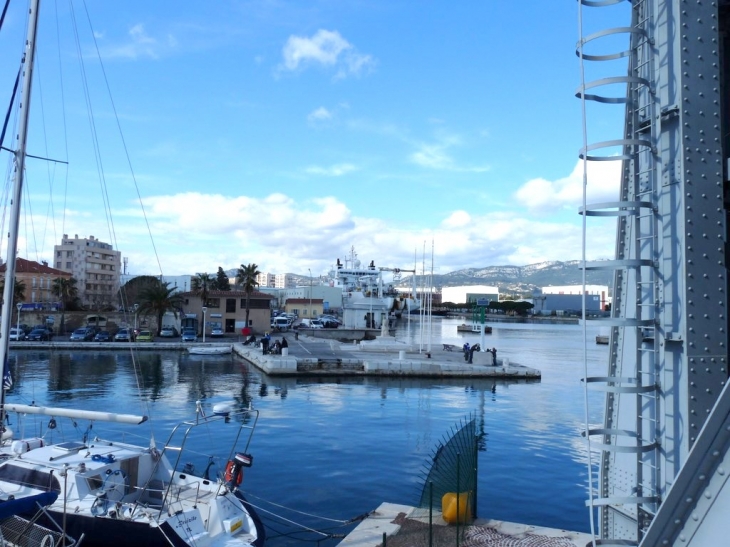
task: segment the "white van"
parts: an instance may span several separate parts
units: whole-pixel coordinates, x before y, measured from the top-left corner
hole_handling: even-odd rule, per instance
[[[271,329],[275,329],[281,331],[286,331],[291,325],[291,321],[287,317],[279,316],[272,319],[271,324]]]
[[[303,328],[324,328],[323,322],[318,319],[306,319],[306,318],[301,320],[300,327]]]

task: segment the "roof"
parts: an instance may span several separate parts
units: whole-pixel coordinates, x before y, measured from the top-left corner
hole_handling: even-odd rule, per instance
[[[69,277],[73,275],[69,272],[50,267],[45,263],[39,263],[34,261],[30,261],[19,257],[16,260],[16,274],[27,274],[50,275],[61,277]],[[0,272],[6,271],[7,265],[3,263],[0,267]]]
[[[293,304],[307,304],[311,302],[313,304],[322,304],[324,299],[318,298],[311,298],[313,299],[307,298],[286,298],[286,305]]]
[[[239,290],[222,291],[218,290],[208,291],[207,296],[208,299],[212,297],[227,297],[246,298],[246,292]],[[250,294],[250,298],[255,299],[264,299],[271,300],[274,296],[258,291],[254,291]],[[200,292],[187,291],[180,294],[187,296],[198,297],[202,296]]]

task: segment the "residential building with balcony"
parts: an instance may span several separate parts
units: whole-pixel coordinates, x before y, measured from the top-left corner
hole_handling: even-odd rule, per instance
[[[70,272],[77,281],[78,295],[82,305],[90,309],[98,310],[116,308],[120,304],[116,301],[120,284],[121,262],[121,252],[114,250],[112,246],[97,239],[93,235],[88,238],[80,238],[76,234],[73,239],[64,233],[62,244],[54,246],[55,268],[63,271]]]

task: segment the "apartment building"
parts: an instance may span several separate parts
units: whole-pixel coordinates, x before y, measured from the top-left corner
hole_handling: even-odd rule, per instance
[[[113,249],[112,245],[103,242],[97,239],[92,235],[87,238],[80,238],[76,234],[73,239],[64,233],[62,244],[54,246],[55,268],[61,270],[70,272],[77,281],[77,287],[81,304],[92,309],[116,308],[118,304],[118,292],[120,285],[121,261],[121,253]]]
[[[276,286],[276,275],[264,272],[256,276],[256,282],[258,283],[258,287],[265,288],[271,288]]]
[[[276,274],[275,279],[275,288],[284,288],[288,289],[296,286],[295,280],[293,275],[289,274]]]

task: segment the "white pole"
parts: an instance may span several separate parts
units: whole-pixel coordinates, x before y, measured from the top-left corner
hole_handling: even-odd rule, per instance
[[[203,306],[202,310],[203,318],[203,324],[202,328],[203,332],[203,343],[205,343],[206,327],[206,321],[205,317],[206,317],[207,308]]]

